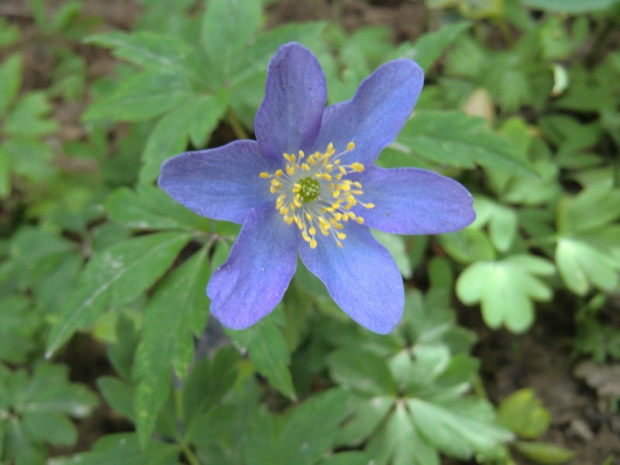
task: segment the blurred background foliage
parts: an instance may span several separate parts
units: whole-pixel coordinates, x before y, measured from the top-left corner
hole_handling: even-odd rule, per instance
[[[617,417],[620,347],[619,285],[620,259],[620,3],[616,0],[423,0],[410,1],[146,0],[122,3],[29,0],[2,3],[0,15],[0,462],[10,464],[211,464],[430,465],[442,463],[612,463],[620,457],[620,422]],[[407,285],[405,317],[394,333],[380,337],[354,325],[334,304],[322,284],[301,266],[277,311],[247,331],[225,331],[210,319],[204,289],[212,271],[226,259],[239,227],[198,217],[171,200],[154,185],[162,160],[185,150],[217,146],[252,135],[253,116],[263,97],[267,63],[280,44],[296,40],[315,51],[327,75],[330,104],[351,98],[359,83],[382,62],[401,57],[415,58],[426,71],[426,85],[415,111],[397,140],[380,156],[379,165],[424,167],[458,179],[474,194],[478,220],[464,231],[435,237],[376,236],[394,256]],[[570,353],[566,376],[587,391],[598,419],[555,419],[531,385],[517,376],[507,393],[496,373],[512,357],[490,358],[484,341],[504,341],[507,352],[536,334],[550,344],[541,351]],[[401,29],[380,15],[392,10],[410,29]],[[600,438],[607,450],[586,447]]]

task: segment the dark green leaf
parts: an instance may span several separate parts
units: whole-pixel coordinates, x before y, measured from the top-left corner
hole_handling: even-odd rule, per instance
[[[163,280],[153,295],[147,307],[143,329],[143,336],[137,352],[134,370],[140,381],[136,393],[135,407],[136,411],[138,435],[142,444],[146,443],[155,426],[157,415],[167,399],[171,382],[171,368],[181,380],[186,376],[193,357],[193,334],[202,331],[206,321],[208,301],[205,295],[205,289],[210,270],[207,259],[207,249],[202,249]]]
[[[328,364],[332,378],[341,385],[368,395],[391,395],[395,396],[397,393],[397,386],[385,360],[381,357],[372,352],[358,348],[353,349],[341,349],[329,355]]]
[[[111,300],[118,306],[125,304],[137,297],[152,284],[170,265],[180,250],[190,239],[191,235],[179,233],[159,233],[132,239],[116,244],[95,257],[88,263],[82,276],[82,284],[69,296],[56,324],[52,329],[48,342],[47,356],[49,357],[77,330],[91,325]]]

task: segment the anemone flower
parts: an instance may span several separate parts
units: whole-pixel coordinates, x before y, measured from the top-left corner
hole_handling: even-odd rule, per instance
[[[178,202],[202,216],[241,224],[242,228],[226,262],[214,272],[207,287],[212,313],[224,326],[234,329],[246,329],[271,312],[281,300],[295,272],[298,254],[305,266],[322,281],[338,306],[363,327],[381,334],[390,332],[401,318],[404,304],[404,291],[402,278],[392,256],[371,234],[370,228],[396,234],[435,234],[456,231],[469,225],[475,218],[471,194],[456,181],[426,170],[411,168],[384,169],[373,165],[380,152],[394,140],[411,114],[423,85],[423,71],[414,61],[403,59],[391,61],[381,66],[362,82],[353,99],[326,107],[326,80],[320,65],[311,51],[296,43],[280,46],[268,69],[265,97],[257,112],[254,123],[256,140],[239,140],[217,148],[183,153],[166,160],[162,166],[158,185]]]

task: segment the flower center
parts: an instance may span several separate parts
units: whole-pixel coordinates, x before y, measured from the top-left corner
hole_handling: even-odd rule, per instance
[[[319,196],[321,191],[320,184],[318,180],[310,177],[306,177],[299,180],[298,182],[301,187],[299,193],[301,202],[306,203],[314,201]]]
[[[357,161],[348,165],[342,164],[342,157],[355,149],[354,142],[349,142],[345,151],[336,154],[331,142],[324,153],[316,152],[307,157],[302,150],[296,154],[282,154],[287,163],[284,169],[278,169],[272,174],[265,172],[259,173],[261,178],[270,179],[270,192],[277,196],[275,207],[283,217],[283,221],[289,225],[296,224],[304,240],[313,248],[317,248],[317,231],[326,236],[332,236],[339,247],[343,246],[341,241],[345,239],[343,222],[354,221],[363,225],[364,219],[350,210],[357,204],[369,209],[375,206],[371,203],[365,203],[357,200],[363,193],[361,182],[347,179],[347,174],[363,172],[364,166]]]

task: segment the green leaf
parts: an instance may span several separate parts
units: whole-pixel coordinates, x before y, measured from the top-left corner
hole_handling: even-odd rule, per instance
[[[0,145],[0,198],[8,196],[11,191],[11,166],[9,153]]]
[[[188,100],[192,93],[191,82],[184,76],[177,73],[170,73],[157,69],[137,74],[123,81],[113,93],[98,100],[87,109],[82,118],[86,121],[108,118],[118,121],[144,121],[168,112]]]
[[[407,400],[411,419],[425,439],[447,454],[461,458],[467,458],[476,453],[490,453],[501,444],[512,439],[512,434],[497,423],[494,417],[492,407],[485,400],[460,398],[461,399],[439,400],[431,402],[420,399],[413,399]]]
[[[312,465],[330,449],[338,432],[339,424],[347,413],[346,406],[347,392],[339,389],[333,389],[325,393],[314,395],[302,404],[292,412],[279,438],[276,453],[276,463],[287,464],[301,464]]]
[[[497,250],[503,252],[507,252],[512,244],[517,234],[518,226],[517,214],[514,210],[510,208],[478,195],[475,199],[475,204],[474,208],[477,215],[475,225],[480,226],[488,223],[489,236],[491,241]]]
[[[372,463],[372,459],[365,452],[357,451],[350,451],[346,452],[341,452],[330,456],[320,461],[318,465],[367,465]]]
[[[204,231],[208,229],[209,221],[175,202],[162,190],[152,186],[147,185],[138,187],[137,193],[125,187],[115,190],[104,202],[104,206],[111,219],[129,228],[137,229],[166,230],[172,230],[179,229]]]
[[[348,349],[340,349],[330,354],[327,361],[330,371],[331,377],[339,384],[353,390],[369,395],[389,395],[396,396],[398,389],[396,382],[393,377],[386,362],[383,358],[371,351],[358,348],[354,350]]]
[[[0,67],[0,115],[4,114],[9,106],[16,97],[19,91],[21,85],[22,67],[22,59],[21,55],[15,54],[8,57]]]
[[[521,0],[521,4],[533,8],[562,13],[577,14],[603,10],[612,6],[618,0],[589,0],[584,2],[583,0]]]
[[[527,330],[532,324],[534,317],[532,300],[543,301],[549,300],[552,296],[552,290],[535,276],[544,276],[553,274],[554,268],[550,262],[538,257],[527,255],[513,255],[501,261],[491,262],[477,262],[469,266],[458,278],[456,288],[457,295],[463,303],[471,305],[480,302],[485,323],[491,328],[498,328],[503,324],[510,330],[517,333]]]
[[[578,194],[574,197],[568,199],[564,199],[564,203],[559,207],[557,224],[559,233],[566,236],[600,228],[620,219],[620,189],[614,189],[609,179],[605,179],[592,184]]]
[[[14,44],[19,40],[20,36],[20,29],[17,24],[13,24],[9,23],[8,19],[0,17],[0,48],[4,48]],[[1,78],[0,82],[3,82]],[[0,110],[0,114],[2,113]]]
[[[216,405],[232,388],[239,375],[240,354],[233,346],[225,346],[218,349],[211,363],[208,358],[202,359],[193,366],[190,374],[185,382],[183,396],[184,417],[188,428],[193,428],[192,423],[195,416],[207,412]]]
[[[180,452],[178,445],[163,442],[152,439],[145,446],[141,446],[135,434],[129,433],[118,433],[116,434],[108,434],[99,439],[90,452],[74,456],[73,461],[82,465],[106,465],[110,464],[119,465],[134,465],[138,464],[153,465],[179,465],[178,456]]]
[[[31,92],[18,100],[11,112],[7,115],[4,126],[4,133],[14,136],[33,137],[50,134],[58,129],[58,123],[51,119],[43,119],[50,112],[51,108],[44,94],[39,92]]]
[[[221,435],[228,431],[234,422],[237,406],[230,404],[224,404],[212,408],[206,413],[201,414],[195,417],[186,430],[185,439],[189,442],[204,447],[219,439]]]
[[[407,57],[415,60],[424,70],[428,71],[437,60],[446,48],[450,45],[464,32],[471,27],[472,23],[463,21],[443,27],[435,32],[425,34],[420,37],[415,43],[412,50],[413,54],[407,54]]]
[[[409,147],[416,153],[436,163],[463,168],[474,168],[476,164],[486,168],[494,168],[524,174],[530,174],[528,163],[524,156],[511,145],[502,135],[495,133],[488,129],[483,119],[471,117],[462,113],[452,112],[424,111],[416,113],[414,117],[410,119],[401,133],[397,141]]]
[[[163,73],[178,74],[188,74],[184,63],[190,52],[189,46],[181,40],[169,35],[147,31],[140,31],[129,34],[117,31],[91,36],[84,41],[113,49],[114,56],[127,60],[146,69],[153,69]]]
[[[157,123],[146,143],[146,147],[142,156],[144,163],[143,169],[140,173],[140,180],[144,183],[150,182],[156,178],[159,173],[160,167],[164,160],[185,150],[190,136],[205,138],[214,128],[226,109],[226,103],[223,97],[206,96],[188,101],[181,107],[161,118]],[[199,131],[207,131],[200,135]]]
[[[382,426],[377,435],[367,444],[366,451],[379,465],[439,465],[440,461],[438,451],[424,439],[410,418],[405,403],[397,402],[393,412]]]
[[[257,31],[261,21],[261,0],[210,0],[203,18],[200,41],[210,60],[213,72],[218,72],[223,83],[230,77],[232,60],[234,54],[246,46]]]
[[[273,314],[263,319],[249,329],[238,331],[228,330],[226,331],[236,345],[248,351],[250,359],[259,373],[268,378],[273,387],[290,399],[296,398],[289,368],[290,360],[290,353],[283,334],[278,328],[275,321],[277,315]]]
[[[134,400],[135,396],[135,388],[127,384],[118,378],[110,376],[105,376],[97,378],[97,386],[102,395],[109,406],[128,419],[135,422]]]
[[[201,331],[206,323],[208,301],[205,295],[205,289],[210,270],[207,259],[207,249],[203,249],[167,276],[157,288],[147,307],[143,327],[143,336],[136,355],[134,370],[139,380],[135,401],[138,435],[142,444],[145,445],[154,428],[158,413],[165,403],[170,391],[172,367],[179,378],[185,378],[193,358],[193,335]]]
[[[340,429],[338,437],[338,444],[353,446],[359,445],[371,435],[379,426],[395,403],[394,397],[384,397],[360,398],[350,398],[348,402],[354,405],[352,409],[355,413]]]
[[[78,435],[76,426],[65,416],[56,412],[42,411],[35,411],[31,412],[26,412],[21,419],[24,428],[29,436],[33,439],[40,442],[45,442],[56,445],[71,445],[75,444]]]
[[[572,459],[577,455],[575,452],[553,444],[540,442],[527,442],[519,441],[514,444],[514,446],[517,450],[526,457],[538,464],[551,465],[561,464],[567,462]]]
[[[578,295],[585,295],[594,286],[603,290],[613,290],[618,284],[617,271],[620,267],[615,258],[604,251],[584,241],[567,238],[559,238],[555,253],[555,259],[560,275],[569,290]]]
[[[35,365],[32,375],[28,375],[24,370],[8,371],[0,364],[0,430],[4,431],[4,440],[0,447],[4,445],[3,463],[43,464],[47,454],[45,443],[64,445],[73,445],[77,438],[76,428],[66,415],[83,418],[91,414],[98,402],[98,398],[84,386],[68,382],[68,367],[42,363]],[[3,435],[0,431],[0,440]]]
[[[549,411],[544,408],[541,400],[537,397],[532,389],[521,389],[502,401],[498,408],[498,419],[502,424],[521,437],[528,438],[536,438],[546,432],[550,425],[551,421],[551,417]]]
[[[158,233],[132,239],[116,244],[93,258],[87,265],[82,275],[81,285],[67,298],[67,302],[49,336],[46,356],[49,358],[77,330],[91,325],[111,300],[117,306],[124,305],[137,297],[150,286],[166,271],[181,249],[191,238],[190,234],[176,233]]]

